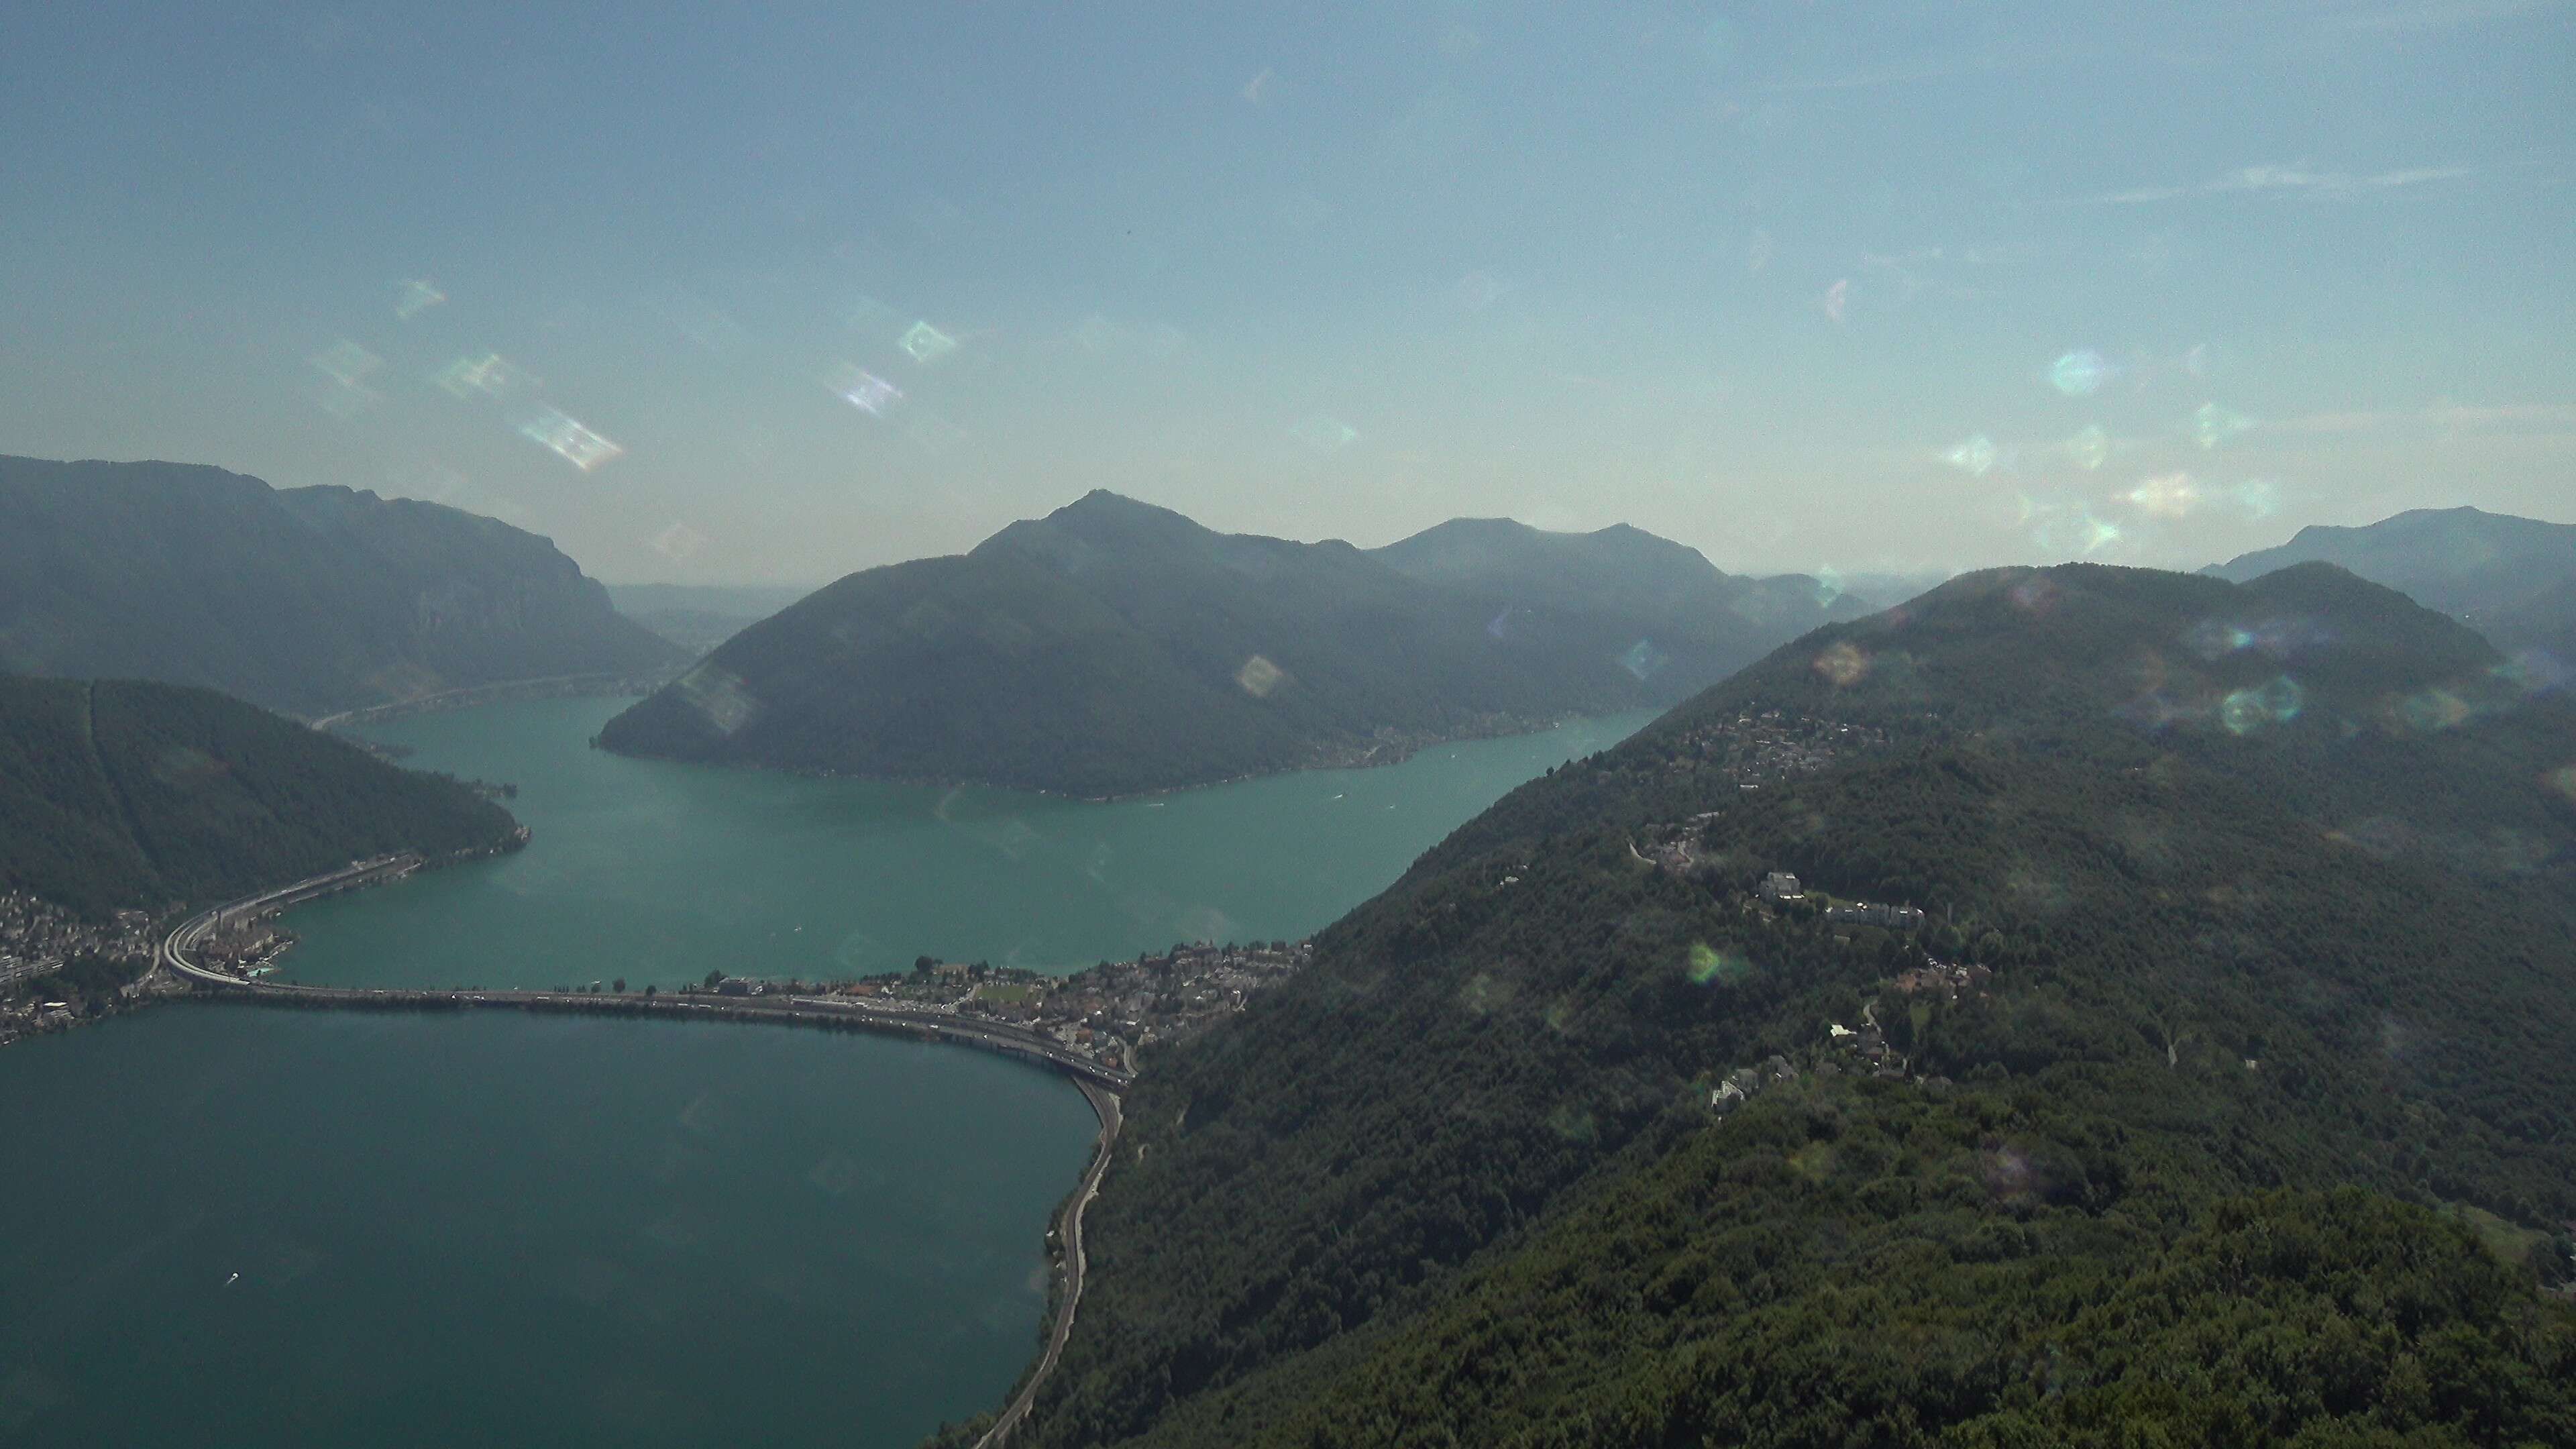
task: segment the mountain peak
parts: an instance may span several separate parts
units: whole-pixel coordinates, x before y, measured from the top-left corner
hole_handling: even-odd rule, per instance
[[[1131,516],[1157,514],[1178,515],[1169,510],[1102,488],[1094,488],[1074,501],[1056,510],[1049,516]]]
[[[1096,489],[1042,517],[1012,522],[970,551],[970,556],[987,556],[992,552],[1015,552],[1039,558],[1066,572],[1085,569],[1109,562],[1164,555],[1176,549],[1202,547],[1219,536],[1182,514],[1103,489]]]

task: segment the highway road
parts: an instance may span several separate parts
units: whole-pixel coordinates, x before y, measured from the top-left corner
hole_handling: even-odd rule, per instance
[[[1063,1283],[1058,1314],[1042,1356],[1024,1386],[986,1434],[976,1442],[975,1449],[998,1449],[1028,1413],[1041,1387],[1054,1370],[1072,1328],[1082,1292],[1087,1262],[1082,1236],[1084,1214],[1096,1196],[1122,1123],[1118,1096],[1087,1080],[1077,1078],[1077,1083],[1100,1117],[1101,1131],[1093,1161],[1060,1218],[1057,1232],[1062,1251]]]
[[[527,692],[583,686],[623,686],[630,683],[654,685],[669,677],[673,670],[650,671],[594,672],[537,678],[495,681],[458,687],[405,699],[352,709],[314,719],[309,723],[313,729],[327,730],[347,725],[370,723],[449,708],[501,702]]]
[[[1037,1033],[961,1017],[879,1008],[844,999],[806,996],[604,993],[515,990],[482,991],[329,987],[245,980],[197,963],[191,956],[220,921],[407,873],[419,865],[418,857],[400,856],[367,861],[191,916],[161,942],[156,961],[229,999],[309,1007],[363,1009],[438,1009],[492,1007],[795,1022],[901,1033],[962,1044],[1041,1062],[1066,1072],[1093,1107],[1102,1127],[1091,1163],[1055,1226],[1064,1277],[1055,1321],[1039,1363],[976,1449],[997,1449],[1026,1416],[1059,1359],[1075,1320],[1087,1269],[1083,1217],[1098,1191],[1122,1125],[1120,1093],[1132,1080],[1132,1073],[1118,1071]]]
[[[294,903],[408,871],[419,864],[417,857],[400,856],[367,861],[191,916],[163,939],[158,962],[228,997],[316,1007],[431,1009],[485,1007],[690,1016],[818,1024],[891,1032],[953,1042],[1045,1063],[1114,1093],[1133,1078],[1049,1037],[1004,1024],[951,1015],[879,1008],[851,999],[780,995],[730,996],[701,993],[660,994],[340,987],[249,981],[195,962],[190,955],[224,918]]]

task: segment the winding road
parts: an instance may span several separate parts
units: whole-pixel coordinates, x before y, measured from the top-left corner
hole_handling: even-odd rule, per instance
[[[1043,1353],[1024,1386],[991,1427],[976,1443],[975,1449],[998,1449],[1031,1409],[1037,1395],[1056,1366],[1073,1325],[1084,1282],[1087,1260],[1082,1238],[1083,1216],[1096,1196],[1122,1124],[1119,1095],[1079,1077],[1076,1082],[1099,1116],[1102,1128],[1093,1160],[1062,1214],[1057,1229],[1064,1278],[1059,1311]]]
[[[224,919],[292,904],[336,891],[404,874],[418,865],[417,857],[389,857],[352,866],[192,916],[163,938],[158,962],[199,984],[217,989],[216,997],[315,1007],[429,1009],[490,1007],[806,1023],[909,1035],[972,1046],[1053,1066],[1083,1083],[1116,1092],[1133,1078],[1053,1039],[1001,1023],[935,1013],[881,1008],[846,999],[787,995],[729,996],[694,993],[665,994],[566,992],[523,989],[465,990],[335,987],[248,980],[196,963],[190,955]]]

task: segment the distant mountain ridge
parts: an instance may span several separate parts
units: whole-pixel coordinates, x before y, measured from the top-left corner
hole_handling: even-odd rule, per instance
[[[1304,767],[1392,758],[1431,740],[1530,728],[1559,718],[1670,703],[1833,613],[1810,581],[1729,579],[1694,551],[1630,528],[1562,536],[1499,520],[1461,520],[1380,550],[1215,532],[1171,511],[1099,490],[1043,518],[1011,523],[965,555],[918,560],[850,575],[726,641],[683,678],[609,723],[600,743],[623,753],[886,777],[973,781],[1099,797]]]
[[[2576,526],[2459,508],[2411,510],[2361,527],[2314,525],[2302,529],[2285,545],[2240,556],[2203,571],[2239,583],[2298,562],[2327,562],[2404,593],[2425,606],[2467,621],[2503,648],[2547,648],[2564,662],[2576,665]]]
[[[1652,642],[1666,660],[1659,690],[1678,699],[1759,656],[1748,641],[1772,639],[1868,611],[1803,574],[1756,578],[1724,574],[1695,549],[1623,523],[1582,534],[1545,531],[1509,519],[1461,519],[1444,523],[1368,553],[1397,571],[1425,584],[1495,603],[1523,619],[1543,618],[1570,632],[1587,620],[1604,641],[1632,624],[1661,619],[1666,626]]]
[[[739,631],[795,603],[812,590],[801,587],[656,584],[606,585],[611,602],[620,614],[646,627],[694,658],[706,653]]]
[[[310,717],[473,685],[580,674],[648,671],[680,662],[680,650],[615,612],[604,589],[542,537],[445,506],[331,486],[284,490],[213,467],[167,463],[59,462],[0,456],[0,670],[49,676],[141,678],[216,688],[267,707]]]

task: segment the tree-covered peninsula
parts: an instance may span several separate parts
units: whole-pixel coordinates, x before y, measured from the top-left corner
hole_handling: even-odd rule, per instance
[[[208,690],[126,681],[54,680],[0,675],[0,892],[22,892],[90,920],[121,910],[157,911],[182,903],[205,904],[317,874],[360,858],[406,850],[430,857],[501,847],[517,828],[507,812],[458,780],[392,767],[350,744]]]

